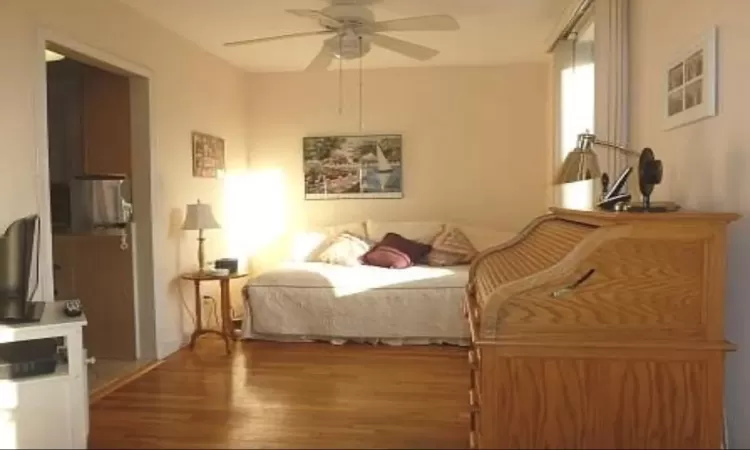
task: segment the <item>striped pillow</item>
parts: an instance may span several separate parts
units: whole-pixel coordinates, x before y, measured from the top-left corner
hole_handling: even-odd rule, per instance
[[[469,264],[476,255],[478,253],[466,235],[459,228],[451,227],[436,237],[432,245],[432,249],[427,256],[427,263],[431,266],[451,266],[456,265]]]

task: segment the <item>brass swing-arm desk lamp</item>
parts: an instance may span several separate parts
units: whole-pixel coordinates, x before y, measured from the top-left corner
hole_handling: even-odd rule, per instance
[[[655,186],[661,183],[663,173],[662,162],[656,159],[651,148],[644,148],[640,153],[619,145],[597,139],[594,134],[587,132],[578,135],[576,148],[567,155],[555,179],[555,184],[562,184],[594,179],[600,179],[602,183],[602,192],[598,206],[603,209],[612,210],[626,210],[636,212],[664,212],[679,209],[676,204],[670,203],[659,205],[653,205],[650,198]],[[631,194],[622,191],[633,169],[632,165],[625,168],[611,187],[609,175],[601,172],[597,155],[593,149],[594,144],[613,149],[629,157],[638,156],[638,175],[639,187],[644,200],[641,204],[631,203]]]

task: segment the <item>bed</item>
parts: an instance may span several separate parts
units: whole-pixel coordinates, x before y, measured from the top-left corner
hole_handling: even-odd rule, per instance
[[[353,267],[309,261],[309,250],[292,252],[296,256],[253,277],[243,288],[244,309],[243,338],[282,341],[310,341],[321,340],[339,344],[349,341],[401,345],[451,344],[469,345],[469,330],[462,314],[462,306],[468,279],[469,265],[443,267],[415,266],[404,269],[391,269],[362,265]],[[375,242],[388,230],[413,238],[439,231],[445,224],[412,222],[378,223],[367,221],[333,227],[321,232],[318,241],[313,242],[313,247],[328,236],[345,231],[368,237]],[[479,251],[494,243],[502,242],[515,234],[465,227]]]
[[[398,270],[367,266],[349,267],[313,262],[287,263],[252,279],[244,288],[245,305],[244,338],[282,340],[325,340],[335,343],[342,343],[348,340],[396,345],[445,343],[459,345],[469,344],[468,328],[461,312],[461,307],[468,275],[468,266],[442,268],[419,266]]]

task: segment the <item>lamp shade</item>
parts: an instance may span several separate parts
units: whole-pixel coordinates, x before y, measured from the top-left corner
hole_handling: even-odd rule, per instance
[[[187,205],[186,214],[182,229],[187,230],[217,229],[221,227],[214,217],[210,204],[199,203]]]
[[[579,147],[568,153],[555,179],[555,184],[560,184],[569,183],[593,179],[601,177],[601,172],[596,153],[590,148],[581,148]]]

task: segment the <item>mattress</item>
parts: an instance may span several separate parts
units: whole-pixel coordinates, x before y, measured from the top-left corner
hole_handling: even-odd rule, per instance
[[[462,315],[462,304],[470,266],[444,267],[415,266],[405,269],[388,269],[369,266],[348,267],[323,263],[304,262],[300,263],[289,263],[251,279],[243,289],[246,312],[242,337],[256,339],[293,340],[326,340],[336,343],[352,340],[362,342],[381,342],[389,344],[429,344],[434,343],[467,344],[469,335],[467,324]]]

